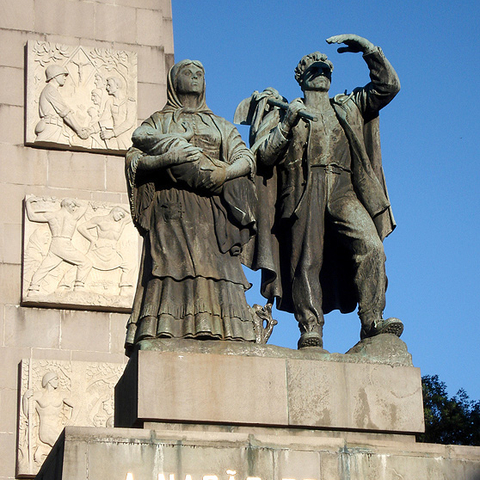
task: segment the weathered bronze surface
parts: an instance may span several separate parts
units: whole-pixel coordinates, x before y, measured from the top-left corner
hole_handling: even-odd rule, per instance
[[[254,208],[256,201],[253,178],[254,160],[235,127],[224,119],[214,115],[205,102],[204,68],[199,61],[183,60],[173,66],[168,75],[167,104],[143,123],[133,134],[133,146],[126,155],[126,173],[133,219],[144,240],[141,270],[132,313],[127,328],[126,349],[145,339],[167,337],[255,341],[254,312],[246,302],[244,292],[250,286],[243,273],[239,255],[243,246],[254,233]],[[264,337],[257,332],[257,338]]]
[[[358,304],[362,339],[385,333],[402,334],[403,324],[396,318],[384,320],[386,280],[383,240],[395,228],[382,167],[379,137],[378,112],[393,99],[400,89],[400,83],[396,73],[380,49],[367,40],[356,35],[339,35],[328,38],[327,43],[346,43],[338,52],[361,52],[370,72],[371,81],[365,87],[356,89],[349,95],[343,93],[330,99],[329,94],[333,65],[326,55],[316,52],[302,57],[295,71],[295,76],[305,96],[294,100],[285,108],[272,107],[272,100],[285,101],[273,87],[254,95],[239,105],[236,114],[237,122],[251,124],[250,141],[257,158],[258,234],[249,246],[247,264],[254,269],[262,269],[262,293],[270,302],[277,297],[277,307],[295,314],[301,333],[298,347],[323,347],[324,314],[336,308],[345,313],[353,311]]]

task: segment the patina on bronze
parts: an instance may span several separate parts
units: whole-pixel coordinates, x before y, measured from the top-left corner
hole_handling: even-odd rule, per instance
[[[345,313],[353,311],[358,304],[362,339],[385,333],[402,334],[403,324],[396,318],[383,319],[387,281],[383,240],[395,227],[385,183],[381,160],[378,119],[379,110],[388,104],[400,90],[400,81],[381,49],[358,35],[339,35],[328,38],[327,43],[344,43],[339,52],[361,52],[370,72],[371,82],[362,88],[330,98],[329,93],[333,65],[326,55],[316,52],[303,57],[295,70],[295,76],[305,97],[293,100],[286,109],[272,108],[269,98],[283,100],[276,90],[270,88],[261,93],[255,92],[248,107],[244,103],[238,115],[244,123],[251,124],[250,141],[257,158],[258,234],[249,246],[247,264],[255,270],[262,269],[262,293],[270,302],[276,297],[278,308],[295,314],[301,333],[298,346],[323,348],[324,314],[336,308]],[[306,111],[317,122],[301,114]]]
[[[265,336],[255,332],[254,324],[260,322],[260,315],[248,306],[244,293],[250,286],[243,272],[239,255],[243,246],[255,232],[254,209],[256,201],[253,178],[254,159],[235,127],[224,119],[214,115],[205,102],[204,68],[199,61],[183,60],[173,66],[168,75],[167,104],[143,123],[133,134],[133,146],[126,155],[126,173],[133,219],[144,240],[141,270],[131,317],[127,326],[126,352],[139,342],[163,337],[252,341],[265,340]]]

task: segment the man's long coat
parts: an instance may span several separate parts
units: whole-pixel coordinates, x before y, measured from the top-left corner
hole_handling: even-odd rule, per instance
[[[289,242],[289,225],[296,219],[310,180],[309,138],[311,129],[307,120],[308,128],[297,126],[293,132],[292,141],[285,138],[278,127],[282,115],[277,109],[266,115],[253,137],[254,144],[253,148],[257,153],[257,193],[259,200],[257,216],[257,235],[245,249],[244,264],[255,270],[262,269],[262,295],[271,301],[276,297],[278,308],[293,313],[293,306],[290,275],[281,274],[286,271],[296,271],[289,258],[280,258],[280,243]],[[369,68],[371,81],[365,87],[356,89],[349,95],[340,94],[330,100],[349,142],[352,161],[352,182],[358,198],[370,215],[382,240],[396,228],[386,187],[381,158],[378,112],[393,99],[400,89],[400,83],[397,75],[379,47],[363,56]],[[323,294],[323,308],[325,314],[336,308],[345,313],[355,310],[357,302],[353,281],[351,254],[331,238],[326,230],[325,241],[324,262],[320,278]],[[262,150],[268,142],[270,154],[268,158],[262,158]]]

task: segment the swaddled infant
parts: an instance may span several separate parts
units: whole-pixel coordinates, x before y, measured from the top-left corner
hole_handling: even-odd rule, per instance
[[[210,178],[211,172],[217,168],[224,168],[226,164],[216,159],[212,158],[201,149],[197,149],[201,152],[196,154],[196,160],[189,160],[187,156],[182,163],[174,164],[166,168],[167,172],[171,175],[172,179],[177,183],[185,185],[196,191],[203,189],[205,184]],[[194,147],[189,142],[194,134],[188,123],[182,121],[182,125],[186,132],[161,134],[157,136],[158,142],[155,147],[155,155],[160,156],[180,147]],[[214,189],[209,189],[208,191],[216,193],[221,190],[221,186]]]

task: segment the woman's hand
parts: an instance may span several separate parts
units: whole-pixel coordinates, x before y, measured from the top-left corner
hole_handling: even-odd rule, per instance
[[[171,165],[179,165],[184,163],[198,161],[200,158],[202,153],[202,149],[189,144],[182,144],[182,145],[174,147],[170,149],[165,153],[166,157],[166,161]]]
[[[218,192],[226,180],[227,176],[226,168],[222,167],[214,167],[211,171],[209,175],[207,174],[199,186],[213,193]]]
[[[188,144],[184,144],[173,148],[172,148],[165,153],[158,155],[142,155],[140,150],[136,150],[141,153],[138,156],[138,168],[145,170],[152,170],[161,168],[165,168],[189,162],[194,162],[200,159],[203,150]]]
[[[182,137],[186,139],[184,140],[190,141],[193,136],[194,136],[194,132],[190,124],[186,121],[182,121],[181,124],[182,126],[185,130],[185,132],[181,133],[177,133],[177,135]]]

